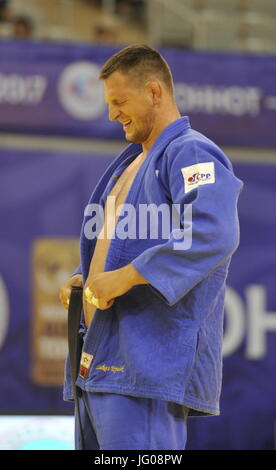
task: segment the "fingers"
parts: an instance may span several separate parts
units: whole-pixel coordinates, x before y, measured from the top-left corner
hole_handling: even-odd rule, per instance
[[[108,301],[100,299],[98,299],[99,303],[99,307],[98,308],[102,310],[104,310],[110,308],[113,304],[115,299],[112,299]]]
[[[64,307],[67,311],[69,307],[69,303],[70,295],[71,291],[68,289],[61,288],[59,294],[59,299],[63,307]]]
[[[95,292],[88,286],[84,289],[84,296],[85,300],[88,304],[92,305],[97,308],[103,310],[110,308],[114,302],[114,299],[107,299],[101,298],[96,296]]]
[[[71,276],[73,277],[69,280],[70,286],[73,286],[82,287],[82,275],[76,274],[78,275]]]
[[[60,297],[60,301],[62,305],[64,308],[64,309],[68,310],[69,306],[69,299],[61,299]]]
[[[94,303],[93,300],[95,297],[92,291],[89,287],[86,287],[84,290],[84,295],[86,300],[89,304],[93,304]]]
[[[65,299],[60,299],[60,301],[61,303],[64,308],[64,309],[68,310],[69,306],[69,298]]]
[[[106,309],[111,307],[113,304],[115,300],[116,299],[112,299],[106,303]]]
[[[82,286],[82,275],[78,274],[73,276],[66,282],[66,283],[61,286],[59,293],[59,299],[63,307],[68,311],[71,292],[71,290],[73,286],[78,286],[76,287]]]
[[[86,300],[89,304],[93,304],[96,308],[100,308],[100,300],[96,295],[90,288],[91,287],[86,287],[84,291],[85,296]]]

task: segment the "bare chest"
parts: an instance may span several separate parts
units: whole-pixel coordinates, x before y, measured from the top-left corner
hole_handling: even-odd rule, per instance
[[[135,177],[140,167],[144,160],[139,155],[123,172],[120,176],[109,194],[109,198],[111,196],[115,199],[115,203],[116,209],[119,205],[124,203]]]

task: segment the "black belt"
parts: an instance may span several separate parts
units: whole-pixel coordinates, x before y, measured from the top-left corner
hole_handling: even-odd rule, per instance
[[[68,311],[68,343],[70,366],[72,385],[74,396],[76,414],[79,424],[81,449],[84,449],[84,441],[83,432],[81,424],[79,405],[78,398],[81,392],[79,388],[76,385],[76,381],[78,376],[82,347],[82,343],[81,339],[79,335],[79,331],[82,309],[82,294],[83,290],[82,287],[73,286],[71,292]]]

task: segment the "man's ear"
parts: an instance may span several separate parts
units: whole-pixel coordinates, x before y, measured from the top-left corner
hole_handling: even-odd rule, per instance
[[[149,81],[146,86],[150,95],[153,105],[157,105],[160,104],[161,99],[162,95],[162,88],[161,83],[157,80],[151,80],[153,81]]]

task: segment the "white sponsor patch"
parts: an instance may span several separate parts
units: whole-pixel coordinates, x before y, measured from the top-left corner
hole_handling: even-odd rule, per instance
[[[94,356],[89,354],[85,352],[82,352],[80,364],[80,367],[79,374],[82,378],[86,379],[88,376],[88,371],[91,364],[93,360]]]
[[[198,187],[200,185],[211,184],[215,183],[215,177],[214,162],[208,162],[204,163],[201,163],[189,166],[181,169],[182,174],[184,179],[184,188],[186,194],[193,189]]]

